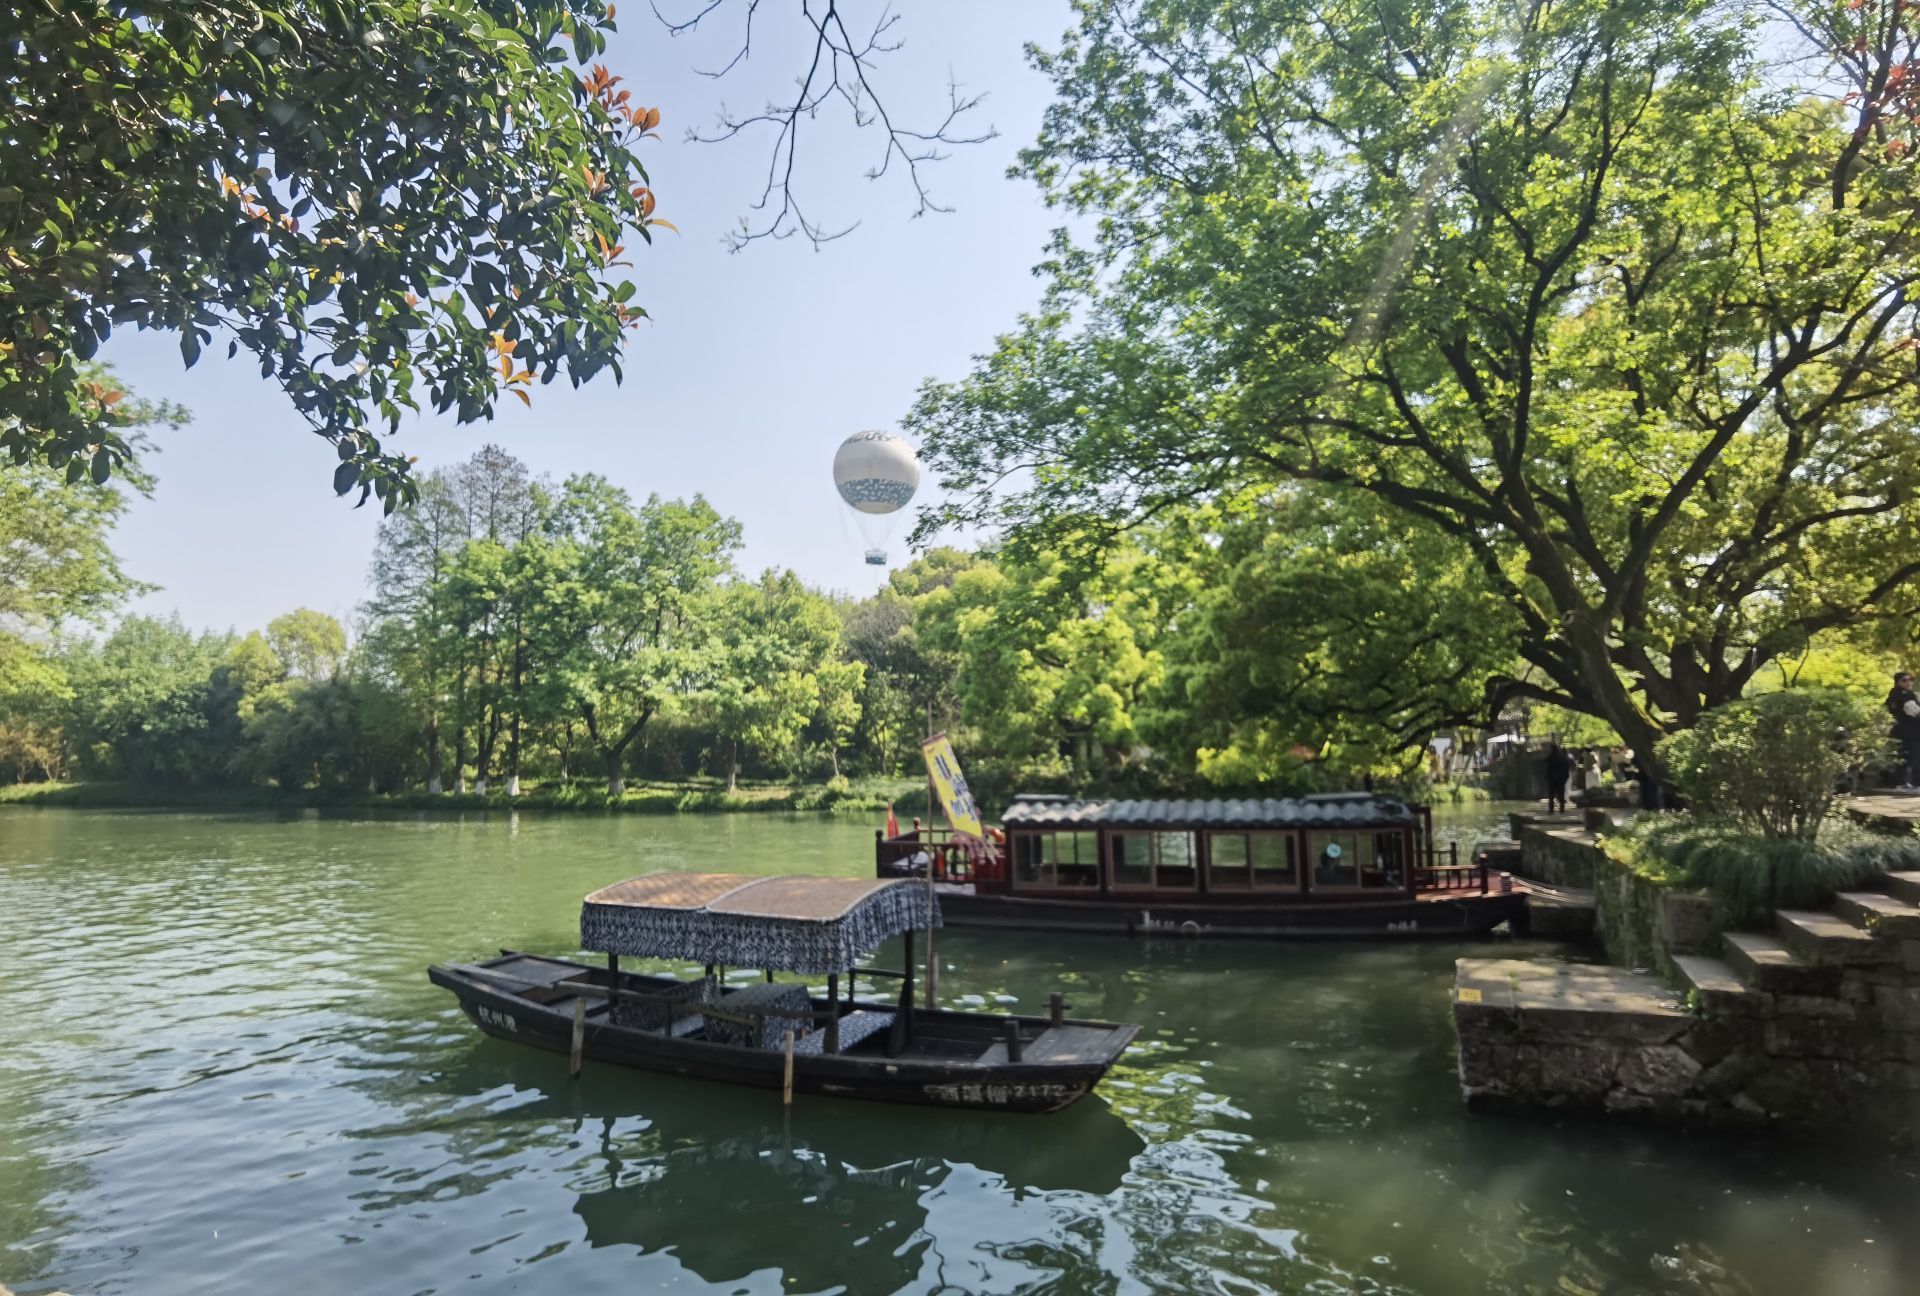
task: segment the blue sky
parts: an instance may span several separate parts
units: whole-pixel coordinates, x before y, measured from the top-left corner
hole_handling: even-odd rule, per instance
[[[682,230],[632,251],[637,298],[655,320],[631,336],[622,386],[605,377],[576,392],[561,383],[537,389],[531,411],[510,400],[492,425],[422,418],[401,439],[422,470],[457,462],[491,439],[546,475],[598,471],[639,497],[701,494],[745,525],[745,569],[784,565],[823,587],[865,594],[881,583],[830,484],[829,463],[839,441],[857,429],[895,427],[924,377],[955,377],[1039,296],[1030,269],[1062,214],[1046,210],[1032,184],[1005,178],[1006,167],[1036,133],[1049,91],[1021,53],[1028,40],[1052,46],[1071,20],[1066,0],[910,0],[895,31],[907,44],[879,67],[890,109],[913,124],[939,120],[949,71],[966,89],[988,94],[976,117],[1001,132],[996,140],[963,148],[927,172],[935,198],[956,210],[909,220],[915,198],[903,178],[865,179],[882,139],[839,120],[809,124],[800,159],[802,193],[826,224],[860,221],[856,232],[817,251],[799,238],[728,253],[722,239],[759,192],[772,140],[749,138],[718,145],[683,142],[687,127],[711,128],[722,104],[748,111],[788,88],[810,48],[803,33],[762,16],[751,62],[718,83],[695,73],[725,63],[737,45],[737,26],[726,10],[695,35],[667,38],[640,0],[631,0],[606,60],[642,101],[664,109],[663,139],[645,154],[663,215]],[[329,492],[333,455],[244,356],[229,363],[215,347],[189,372],[171,334],[119,334],[103,355],[141,396],[174,400],[193,411],[190,427],[160,436],[159,490],[130,509],[116,541],[133,575],[161,588],[135,601],[137,611],[180,614],[190,625],[247,629],[300,605],[349,619],[363,596],[378,507],[355,510]],[[889,544],[897,564],[905,558],[905,515]],[[873,0],[842,1],[849,13],[878,14]],[[663,12],[691,11],[695,0],[659,0]]]

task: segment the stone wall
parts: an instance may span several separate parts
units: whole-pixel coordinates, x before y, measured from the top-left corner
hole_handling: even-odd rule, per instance
[[[1828,911],[1778,911],[1769,932],[1725,932],[1712,897],[1655,884],[1608,856],[1594,835],[1556,824],[1523,832],[1521,874],[1563,886],[1584,875],[1592,878],[1596,935],[1615,967],[1464,958],[1457,966],[1455,1004],[1463,1093],[1473,1103],[1497,1102],[1640,1113],[1667,1119],[1865,1127],[1920,1145],[1920,873],[1890,873],[1879,891],[1842,893]]]
[[[1652,975],[1613,967],[1465,958],[1458,963],[1454,1006],[1463,1094],[1473,1104],[1501,1103],[1633,1113],[1681,1121],[1772,1123],[1801,1127],[1872,1126],[1906,1142],[1920,1142],[1920,941],[1883,934],[1852,946],[1838,962],[1829,950],[1795,962],[1762,956],[1741,979],[1717,959],[1681,954],[1677,960],[1688,991],[1674,990]],[[1734,937],[1756,945],[1765,938]]]
[[[1655,884],[1609,856],[1590,832],[1568,828],[1534,826],[1521,833],[1521,861],[1515,873],[1555,886],[1593,890],[1595,905],[1594,932],[1612,963],[1631,968],[1653,968],[1670,977],[1675,954],[1707,953],[1717,949],[1721,925],[1716,906],[1706,894]]]
[[[1516,836],[1522,847],[1522,860],[1518,875],[1558,887],[1594,889],[1596,864],[1605,858],[1588,833],[1577,827],[1527,824],[1519,827]]]
[[[1679,1118],[1754,1118],[1729,1102],[1721,1112],[1701,1095],[1700,1075],[1713,1063],[1689,1049],[1697,1022],[1680,995],[1649,975],[1610,967],[1517,960],[1463,959],[1457,962],[1454,1008],[1463,1094],[1471,1105],[1504,1104],[1663,1114]]]

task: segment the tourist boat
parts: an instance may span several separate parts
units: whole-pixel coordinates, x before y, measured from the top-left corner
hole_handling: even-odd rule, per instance
[[[941,925],[940,899],[925,881],[661,872],[630,879],[587,895],[582,908],[581,947],[607,954],[606,967],[506,950],[483,963],[432,966],[429,979],[454,993],[469,1018],[490,1036],[574,1055],[575,1064],[602,1062],[766,1088],[938,1106],[1032,1112],[1057,1111],[1089,1092],[1137,1033],[1133,1025],[1070,1019],[1057,993],[1045,1018],[949,1010],[914,1004],[913,933]],[[677,960],[705,966],[705,975],[689,980],[620,970],[620,956]],[[855,977],[900,979],[898,1002],[887,1005],[855,1001]],[[858,967],[858,963],[895,935],[906,942],[903,973]],[[797,984],[772,981],[774,972],[826,977],[824,998]],[[762,970],[765,981],[735,988],[723,984],[726,967]]]
[[[1526,889],[1490,869],[1485,859],[1463,863],[1452,843],[1444,855],[1435,849],[1430,811],[1372,793],[1339,793],[1280,799],[1186,800],[1082,800],[1050,795],[1022,795],[1007,809],[989,852],[949,833],[915,826],[894,836],[876,833],[876,875],[925,877],[929,869],[947,923],[956,926],[1079,931],[1290,937],[1472,936],[1485,934],[1504,922],[1525,930]]]

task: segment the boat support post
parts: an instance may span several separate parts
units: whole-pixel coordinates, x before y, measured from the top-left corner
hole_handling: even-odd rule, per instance
[[[582,1069],[582,1059],[584,1040],[586,1004],[584,994],[575,996],[571,1038],[570,1061],[570,1076],[577,1079]]]
[[[899,1019],[903,1025],[903,1042],[911,1044],[913,1038],[912,1017],[914,998],[914,972],[915,968],[913,931],[910,927],[903,935],[904,948],[903,986],[899,1006]]]

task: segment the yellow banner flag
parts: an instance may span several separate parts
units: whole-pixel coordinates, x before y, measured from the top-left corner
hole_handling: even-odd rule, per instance
[[[932,783],[950,826],[956,832],[984,841],[984,829],[980,813],[958,764],[952,745],[946,734],[942,733],[923,740],[922,749]]]

